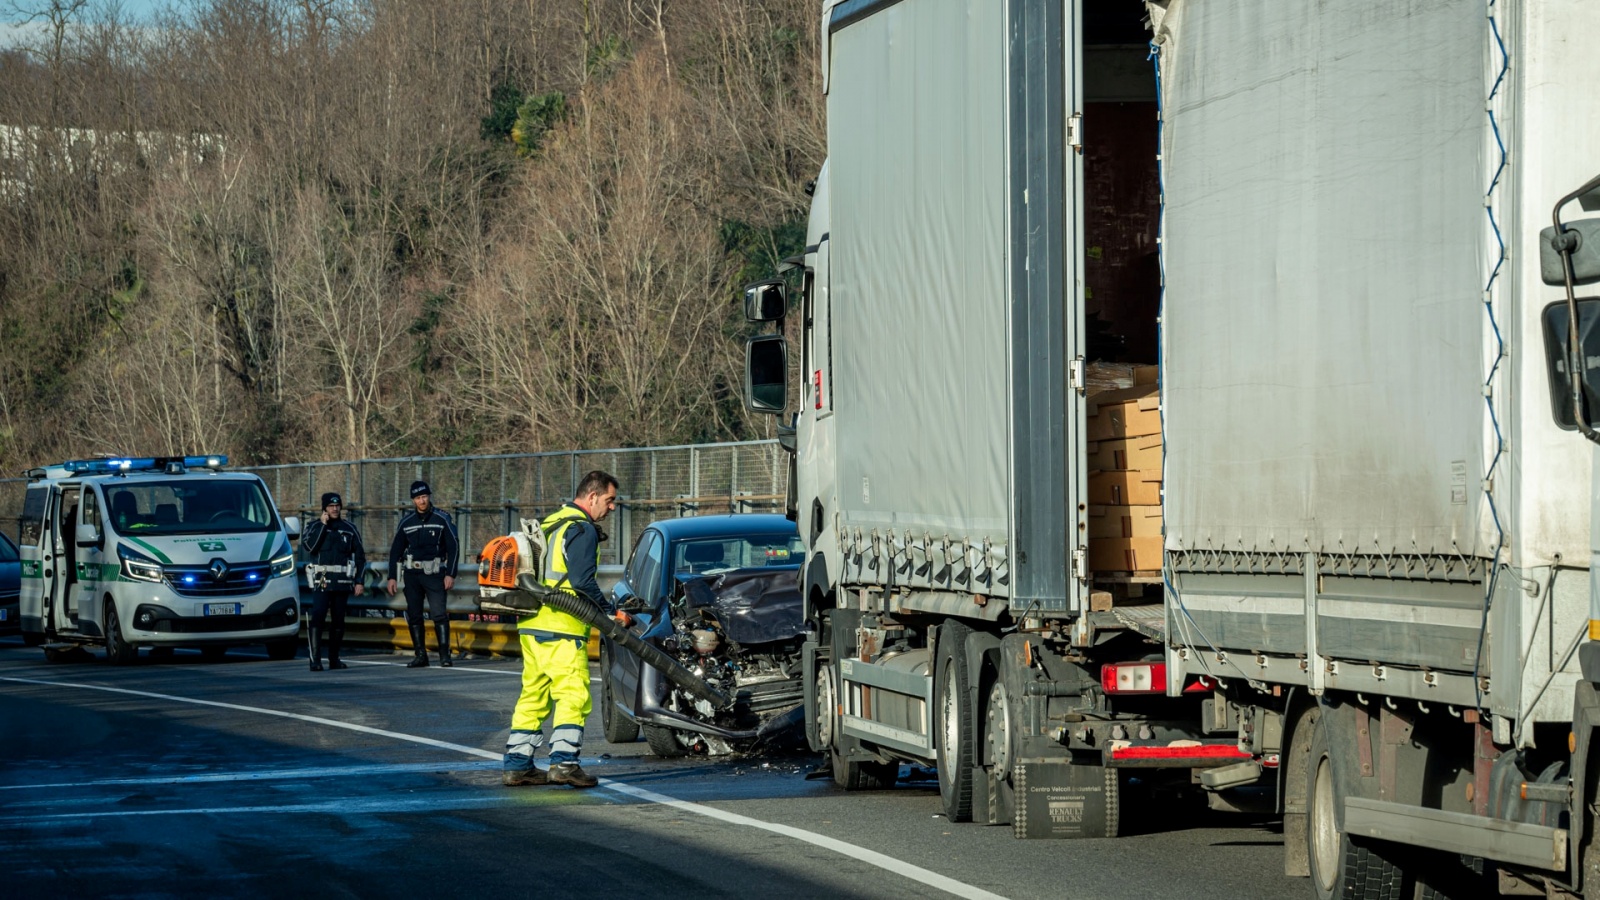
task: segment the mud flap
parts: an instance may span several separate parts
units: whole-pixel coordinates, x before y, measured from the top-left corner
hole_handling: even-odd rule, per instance
[[[980,766],[973,769],[973,819],[976,823],[991,825],[1009,825],[1015,821],[1014,799],[1015,794],[1010,785],[1001,780],[993,768]]]
[[[1119,819],[1119,770],[1098,765],[1073,764],[1059,759],[1023,759],[1014,766],[1013,782],[1016,808],[1012,825],[1017,838],[1050,838],[1059,839],[1112,837],[1117,834]]]

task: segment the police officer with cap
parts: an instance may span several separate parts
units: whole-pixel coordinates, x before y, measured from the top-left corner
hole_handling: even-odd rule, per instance
[[[430,615],[435,625],[441,665],[451,666],[448,613],[446,605],[447,593],[454,585],[458,561],[457,539],[453,523],[445,513],[431,504],[431,489],[425,481],[412,482],[410,489],[414,510],[406,514],[399,523],[390,552],[387,590],[390,596],[396,595],[398,572],[404,567],[408,624],[415,652],[407,667],[427,667],[429,663],[425,646],[426,630],[422,617],[423,597],[427,597]]]
[[[359,531],[342,517],[342,499],[338,493],[328,492],[321,495],[322,512],[319,520],[309,524],[301,535],[301,547],[308,560],[306,567],[307,581],[312,590],[312,610],[308,636],[311,671],[323,671],[319,641],[321,628],[331,608],[332,622],[328,634],[328,669],[336,670],[349,668],[339,658],[348,599],[352,592],[359,596],[365,591],[360,579],[366,568],[366,556]]]

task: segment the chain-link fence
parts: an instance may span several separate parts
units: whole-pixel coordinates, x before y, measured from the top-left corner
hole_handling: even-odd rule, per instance
[[[361,529],[371,562],[385,561],[399,518],[410,508],[409,485],[417,478],[429,482],[433,502],[456,520],[462,563],[472,563],[485,542],[516,528],[520,519],[542,517],[572,498],[578,479],[597,468],[615,475],[620,483],[618,509],[605,526],[612,536],[601,548],[603,565],[622,565],[639,533],[650,523],[662,519],[713,513],[782,511],[787,487],[787,455],[774,440],[752,442],[483,456],[424,457],[290,464],[241,468],[258,474],[266,483],[283,515],[318,516],[320,495],[328,490],[341,493],[348,518]],[[27,479],[0,479],[0,519],[8,536],[15,537]]]

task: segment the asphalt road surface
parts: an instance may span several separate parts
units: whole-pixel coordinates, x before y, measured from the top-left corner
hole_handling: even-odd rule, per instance
[[[810,755],[672,760],[653,758],[645,744],[608,745],[591,719],[582,765],[603,780],[599,789],[500,786],[499,760],[517,690],[518,660],[478,659],[408,671],[401,655],[347,653],[348,671],[309,673],[305,659],[271,663],[256,649],[235,650],[221,663],[204,663],[194,651],[115,669],[99,653],[71,662],[46,664],[42,652],[9,637],[0,641],[0,889],[4,897],[456,897],[845,898],[1227,898],[1309,898],[1309,884],[1282,876],[1281,833],[1275,821],[1161,808],[1133,809],[1137,834],[1108,841],[1016,841],[1007,828],[952,824],[942,817],[936,782],[917,769],[890,792],[845,794],[825,779],[805,777],[819,762]]]

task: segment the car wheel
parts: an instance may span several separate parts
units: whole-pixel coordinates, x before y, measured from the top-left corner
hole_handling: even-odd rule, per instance
[[[115,665],[127,665],[133,663],[137,658],[138,649],[124,638],[114,602],[107,601],[105,608],[106,651],[108,660]]]
[[[935,690],[936,758],[941,799],[948,819],[957,822],[971,821],[972,813],[974,751],[976,718],[969,687],[971,683],[965,651],[966,638],[972,631],[960,622],[948,621],[941,625],[937,649]]]
[[[686,756],[688,751],[684,743],[675,730],[666,727],[646,724],[642,728],[644,736],[652,752],[657,756],[663,758],[678,758]]]
[[[601,718],[605,740],[614,744],[631,743],[637,741],[640,735],[639,725],[625,714],[616,704],[610,670],[610,650],[602,642],[599,663],[601,685],[600,696]]]

